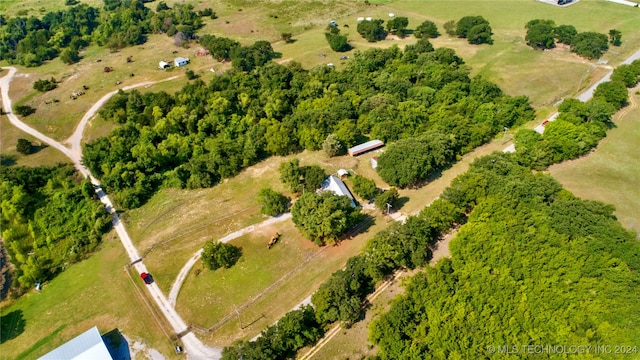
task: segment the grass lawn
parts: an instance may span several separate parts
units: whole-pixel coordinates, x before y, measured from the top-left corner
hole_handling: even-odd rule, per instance
[[[69,159],[55,148],[47,147],[39,148],[40,141],[33,137],[15,128],[9,121],[5,115],[0,116],[0,154],[2,154],[3,165],[33,166],[52,165],[59,163],[68,163]],[[37,146],[36,152],[28,155],[24,155],[16,151],[16,143],[19,138],[27,139]]]
[[[631,92],[632,103],[613,118],[617,127],[608,131],[606,138],[602,140],[595,151],[581,158],[552,166],[548,169],[552,176],[561,182],[563,186],[581,198],[596,200],[612,204],[616,207],[615,214],[623,225],[628,228],[640,233],[640,213],[638,209],[640,196],[640,130],[640,95],[636,94],[640,87]]]
[[[41,292],[32,291],[11,304],[3,303],[1,310],[2,343],[0,345],[0,359],[35,359],[92,327],[96,325],[102,334],[117,327],[130,341],[130,345],[135,341],[141,341],[151,348],[155,348],[169,358],[174,358],[172,344],[158,324],[153,318],[141,295],[146,293],[144,285],[138,277],[131,279],[123,267],[126,263],[126,254],[115,234],[111,233],[102,245],[102,249],[87,259],[69,268],[49,283],[45,283]]]

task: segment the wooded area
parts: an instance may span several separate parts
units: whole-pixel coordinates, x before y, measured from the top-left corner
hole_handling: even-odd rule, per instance
[[[143,0],[104,0],[104,7],[101,9],[81,4],[62,10],[47,13],[40,19],[33,16],[5,18],[0,15],[0,59],[29,67],[42,65],[44,61],[53,59],[60,55],[65,63],[73,63],[80,60],[78,51],[94,42],[99,45],[115,50],[125,47],[145,43],[147,34],[162,33],[184,40],[191,40],[196,30],[203,26],[202,17],[207,13],[200,14],[193,11],[193,6],[189,4],[175,4],[173,8],[166,7],[154,12],[144,6]]]
[[[57,274],[95,249],[102,239],[102,235],[111,228],[111,217],[98,200],[92,185],[88,180],[80,180],[74,168],[69,165],[61,165],[54,167],[2,167],[0,174],[0,192],[2,215],[2,236],[14,267],[13,286],[17,292],[33,287],[38,282],[43,282],[51,279]]]
[[[413,185],[445,163],[487,141],[504,127],[533,120],[534,112],[526,98],[505,96],[496,85],[483,79],[469,77],[469,70],[452,49],[415,46],[402,51],[398,48],[372,49],[356,54],[341,72],[322,65],[307,71],[294,62],[283,65],[269,63],[247,72],[229,71],[215,78],[208,84],[198,80],[186,85],[172,96],[162,92],[142,94],[135,90],[117,93],[99,112],[103,118],[123,124],[106,137],[85,145],[84,163],[100,178],[122,208],[140,207],[160,187],[200,188],[209,187],[270,155],[285,155],[305,149],[318,151],[331,133],[347,148],[370,136],[386,142],[415,137],[432,141],[429,166],[397,185]],[[380,172],[384,175],[392,164],[381,158]]]

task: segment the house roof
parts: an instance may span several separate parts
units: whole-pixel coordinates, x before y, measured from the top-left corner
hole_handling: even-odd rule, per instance
[[[344,183],[336,176],[330,175],[322,184],[322,191],[330,191],[338,195],[343,196],[347,196],[352,201],[352,206],[356,207],[354,199],[352,195]]]
[[[113,360],[96,326],[83,333],[40,358],[40,360]]]
[[[361,144],[360,144],[349,149],[348,148],[348,153],[353,156],[357,155],[364,152],[383,146],[385,144],[380,140],[372,140]]]
[[[177,57],[173,60],[176,62],[182,62],[187,61],[188,63],[189,59],[187,58],[181,57]]]

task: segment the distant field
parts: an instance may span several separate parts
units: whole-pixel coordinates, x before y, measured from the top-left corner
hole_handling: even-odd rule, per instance
[[[628,228],[640,233],[640,110],[640,96],[632,91],[632,99],[634,103],[621,111],[623,117],[617,116],[613,119],[618,127],[609,131],[606,138],[602,140],[595,152],[578,159],[549,167],[550,174],[564,185],[563,186],[581,198],[596,200],[615,205],[616,209],[615,214],[623,225]]]
[[[44,284],[42,291],[38,292],[33,291],[23,296],[12,305],[2,304],[1,313],[2,339],[9,339],[0,344],[0,359],[35,359],[92,327],[96,325],[102,334],[117,327],[130,341],[131,346],[135,340],[143,342],[150,348],[155,348],[170,359],[176,358],[172,348],[172,343],[163,332],[142,299],[140,291],[145,291],[143,282],[137,277],[130,279],[123,267],[126,263],[126,254],[118,239],[111,233],[100,250],[88,259],[69,268],[50,282]],[[18,317],[4,317],[11,313]]]

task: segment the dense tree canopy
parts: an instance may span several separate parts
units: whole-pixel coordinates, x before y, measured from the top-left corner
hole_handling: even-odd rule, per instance
[[[601,57],[604,51],[608,50],[608,40],[607,35],[593,32],[582,32],[584,33],[579,33],[571,40],[571,51],[590,59],[597,59]]]
[[[417,38],[424,38],[422,37],[431,38],[437,38],[440,34],[436,25],[433,21],[426,20],[417,27],[414,32],[414,36]]]
[[[474,44],[481,44],[485,43],[490,44],[492,43],[492,30],[488,21],[481,16],[465,16],[455,23],[455,35],[462,38],[467,38],[469,43]]]
[[[370,42],[374,42],[382,40],[386,38],[387,34],[383,26],[384,21],[380,19],[374,19],[370,20],[360,21],[357,26],[357,32],[365,39]]]
[[[82,4],[62,10],[47,13],[40,19],[33,17],[12,17],[0,22],[0,59],[26,66],[37,66],[60,55],[63,62],[70,64],[79,61],[78,51],[95,41],[98,45],[116,49],[139,44],[146,42],[146,35],[152,33],[167,33],[170,37],[180,32],[185,39],[192,39],[196,30],[204,25],[199,14],[195,13],[191,4],[177,4],[172,8],[161,9],[155,13],[145,6],[142,0],[104,0],[104,8],[100,9]]]
[[[535,49],[549,49],[555,47],[554,22],[551,20],[531,20],[526,25],[527,33],[525,37],[527,44]]]
[[[346,196],[340,196],[328,191],[326,191],[321,194],[314,192],[305,192],[294,204],[291,211],[292,215],[292,219],[297,228],[309,239],[313,240],[316,244],[321,245],[337,241],[345,232],[357,224],[360,218],[360,213],[358,209],[352,206],[351,200]]]
[[[423,358],[469,358],[503,356],[487,352],[487,345],[540,345],[565,343],[591,345],[614,341],[629,344],[637,344],[640,325],[640,313],[636,305],[640,300],[640,292],[628,289],[637,289],[640,278],[640,246],[634,237],[615,220],[611,206],[575,198],[549,176],[531,173],[529,169],[517,166],[509,155],[497,154],[477,160],[466,174],[458,178],[444,194],[445,199],[461,190],[477,204],[455,238],[450,242],[451,259],[441,260],[435,268],[427,267],[407,285],[406,293],[395,300],[390,310],[370,325],[370,339],[379,346],[380,359]]]
[[[270,188],[264,188],[259,192],[258,197],[258,201],[261,208],[261,213],[265,215],[274,216],[285,212],[288,210],[290,199],[282,194],[277,192]]]
[[[89,181],[81,182],[72,166],[68,165],[60,165],[55,167],[38,167],[34,168],[16,167],[3,167],[0,172],[1,223],[3,241],[15,267],[14,286],[18,288],[30,288],[38,282],[49,280],[73,263],[82,259],[100,243],[102,235],[111,228],[111,218],[97,198]],[[86,191],[86,182],[90,190]]]
[[[140,206],[161,187],[197,188],[210,186],[271,155],[286,155],[303,149],[320,150],[328,136],[333,133],[346,147],[356,144],[363,133],[390,142],[403,138],[429,138],[434,158],[455,159],[455,155],[464,153],[488,140],[503,128],[532,119],[534,114],[526,98],[505,96],[497,86],[481,78],[470,78],[468,69],[452,49],[433,48],[426,38],[402,52],[399,48],[371,49],[354,55],[342,72],[321,65],[308,71],[295,62],[282,65],[269,62],[248,72],[228,71],[206,83],[197,79],[171,95],[163,92],[143,94],[135,90],[115,94],[100,112],[101,117],[121,124],[107,137],[98,139],[84,146],[84,162],[106,185],[120,206],[127,208]],[[298,186],[299,180],[286,186]]]
[[[397,16],[387,21],[386,27],[388,32],[392,34],[397,35],[400,37],[404,37],[406,31],[408,26],[409,22],[408,18],[406,17]]]

